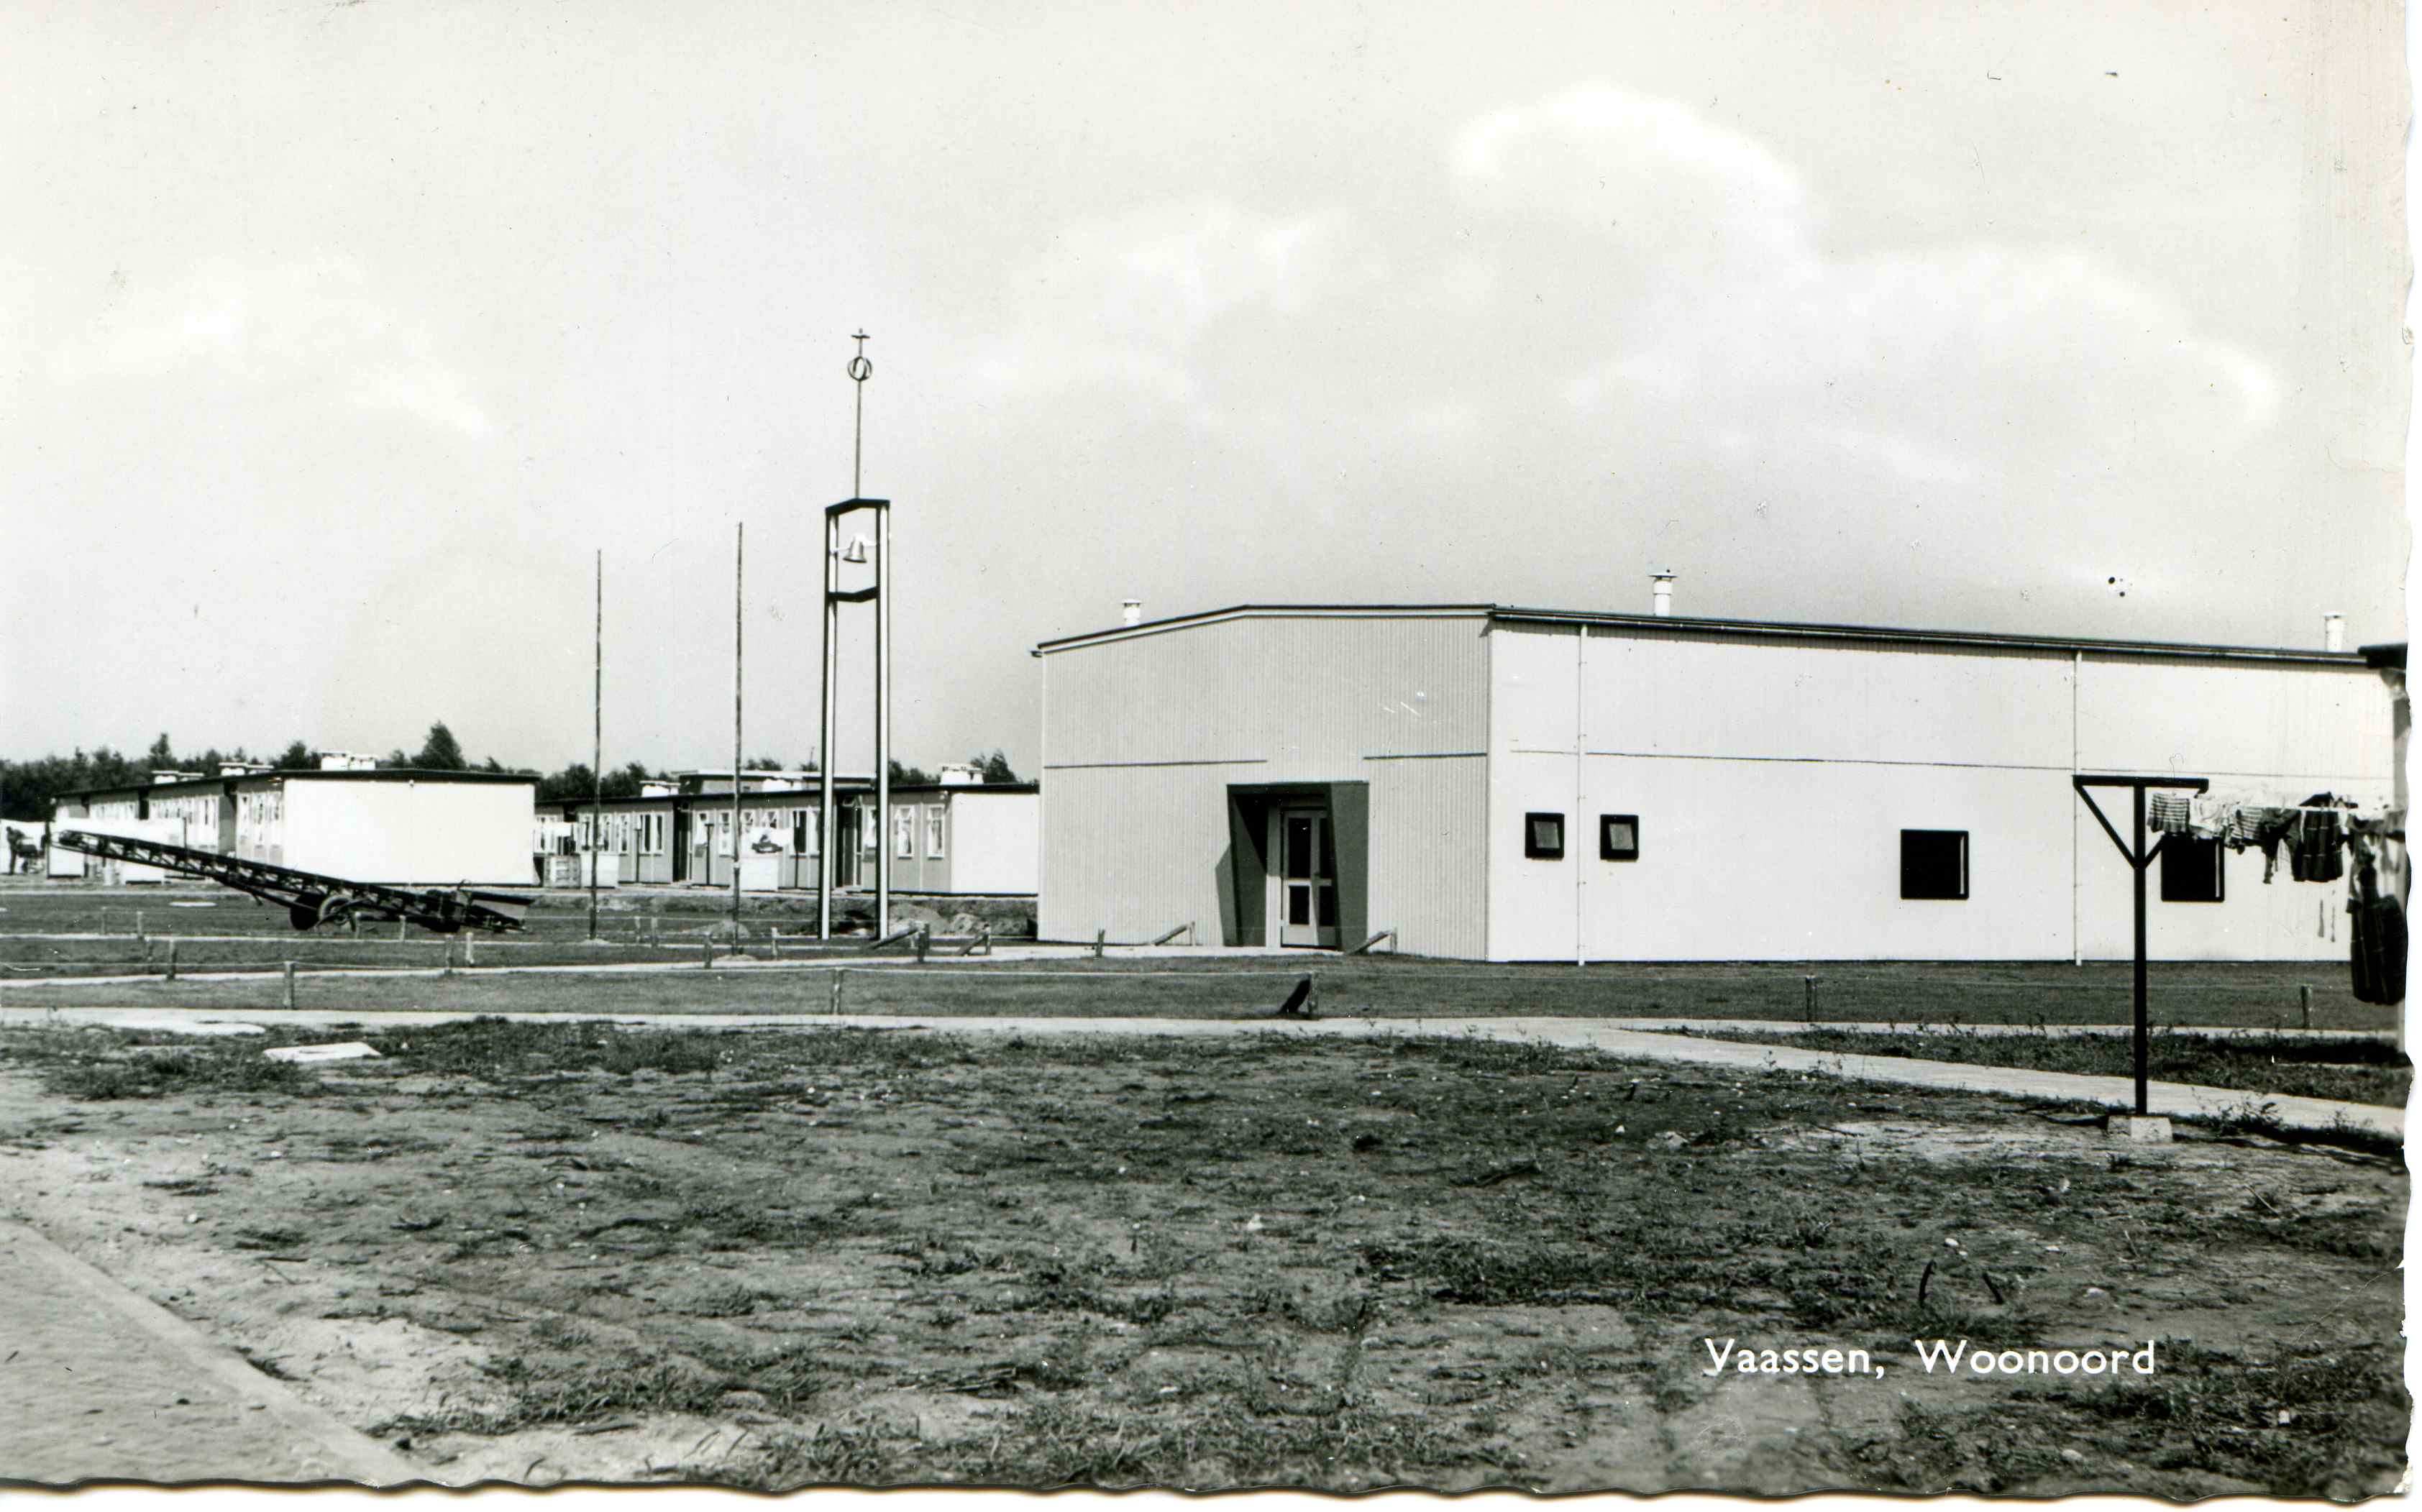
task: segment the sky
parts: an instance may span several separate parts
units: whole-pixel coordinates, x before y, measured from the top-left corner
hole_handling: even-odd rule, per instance
[[[551,769],[590,755],[594,564],[603,558],[606,760],[679,769],[731,760],[734,529],[745,527],[746,753],[804,762],[816,753],[820,507],[852,491],[852,332],[868,331],[863,491],[894,499],[895,754],[926,766],[999,747],[1030,771],[1039,730],[1037,641],[1114,624],[1127,597],[1153,618],[1243,602],[1481,602],[1644,612],[1651,568],[1675,571],[1683,614],[2312,646],[2325,609],[2346,614],[2350,644],[2403,638],[2407,369],[2400,22],[2365,0],[2182,7],[2093,3],[1645,6],[468,4],[276,3],[11,8],[11,87],[0,96],[0,449],[10,586],[0,597],[0,757],[111,747],[411,748],[442,718],[472,755]],[[840,764],[871,759],[871,641],[846,609]]]

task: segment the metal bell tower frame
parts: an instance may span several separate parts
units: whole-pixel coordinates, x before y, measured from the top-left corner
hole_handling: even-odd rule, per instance
[[[890,816],[890,500],[861,496],[863,391],[873,368],[862,353],[867,335],[861,331],[853,337],[859,348],[846,369],[857,388],[852,496],[825,508],[822,689],[820,698],[819,939],[829,940],[832,935],[832,893],[836,872],[836,839],[833,774],[836,730],[834,689],[838,662],[838,629],[841,604],[873,602],[876,607],[874,643],[875,686],[874,694],[876,811],[874,816],[877,906],[873,937],[881,939],[889,933],[892,856],[888,831]],[[877,527],[873,555],[873,581],[865,588],[844,591],[838,586],[841,563],[868,561],[857,540],[844,546],[841,522],[859,512],[873,512]]]

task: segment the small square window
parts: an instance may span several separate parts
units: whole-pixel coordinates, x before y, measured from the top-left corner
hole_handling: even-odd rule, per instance
[[[1602,860],[1616,861],[1635,861],[1639,856],[1639,820],[1636,814],[1600,814],[1599,852]]]
[[[2225,856],[2220,841],[2173,833],[2162,840],[2160,852],[2161,901],[2183,903],[2216,903],[2225,901]]]
[[[1565,852],[1564,829],[1565,816],[1560,812],[1534,812],[1526,813],[1524,827],[1524,854],[1527,858],[1561,859]]]
[[[1969,897],[1968,831],[1903,829],[1900,833],[1901,897],[1906,900],[1962,901]]]

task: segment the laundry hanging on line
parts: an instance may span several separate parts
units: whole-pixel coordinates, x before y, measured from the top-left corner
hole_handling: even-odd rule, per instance
[[[2226,843],[2232,850],[2261,849],[2265,857],[2265,884],[2274,880],[2282,853],[2286,854],[2292,881],[2334,882],[2346,874],[2339,851],[2359,826],[2383,823],[2360,819],[2352,813],[2353,803],[2327,793],[2315,794],[2295,805],[2271,805],[2171,793],[2147,794],[2146,824],[2148,831]]]

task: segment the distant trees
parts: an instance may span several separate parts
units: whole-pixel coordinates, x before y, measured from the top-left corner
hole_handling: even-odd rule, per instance
[[[896,786],[931,785],[936,779],[920,767],[903,764],[897,758],[889,760],[888,766],[890,784]]]
[[[69,757],[47,756],[32,761],[0,761],[0,813],[10,819],[38,822],[49,820],[58,795],[136,785],[148,780],[148,767],[104,746],[89,753],[79,748]]]
[[[275,770],[284,771],[311,770],[317,766],[317,757],[305,742],[298,739],[291,744],[272,764]]]
[[[153,742],[139,764],[147,780],[153,773],[165,771],[187,771],[216,775],[222,763],[253,761],[243,745],[224,751],[214,746],[198,752],[176,750],[169,732],[163,732]]]
[[[1011,767],[1003,750],[997,748],[988,754],[980,753],[969,758],[968,764],[975,766],[983,775],[983,780],[987,784],[1005,784],[1017,782],[1019,779]]]
[[[560,771],[541,778],[536,797],[544,804],[590,800],[598,788],[592,769],[588,764],[574,763]],[[605,799],[639,797],[645,781],[660,778],[662,774],[653,773],[642,763],[633,762],[619,769],[606,773],[601,788]]]
[[[456,771],[466,769],[469,765],[455,736],[442,720],[431,726],[422,747],[408,764],[420,769]]]

